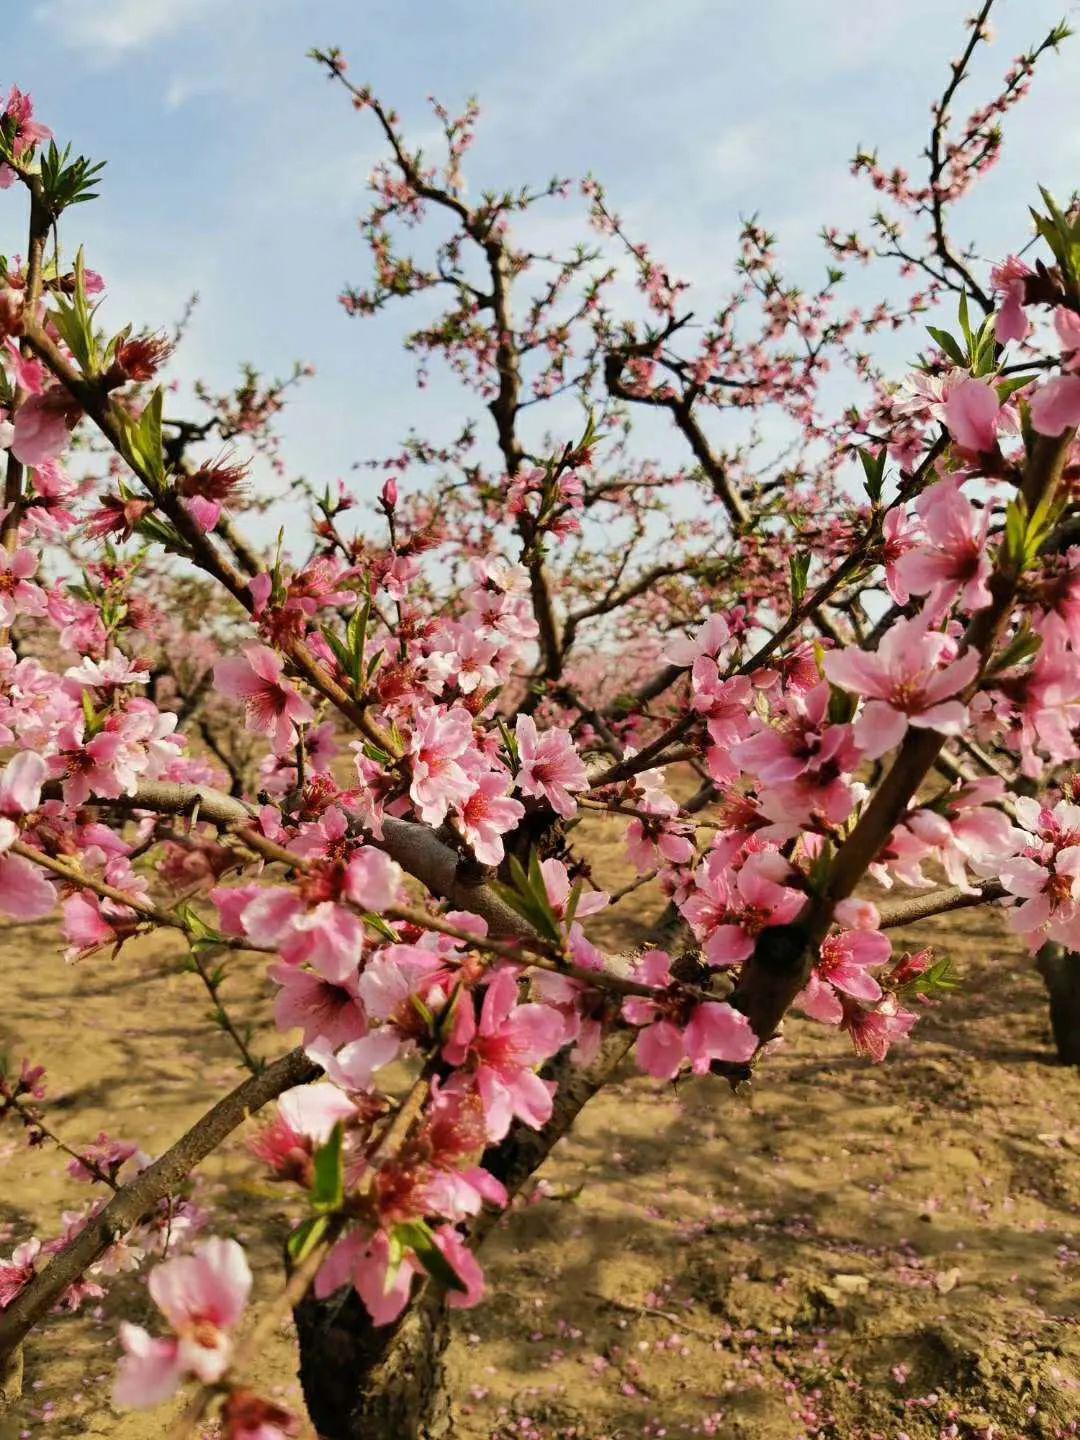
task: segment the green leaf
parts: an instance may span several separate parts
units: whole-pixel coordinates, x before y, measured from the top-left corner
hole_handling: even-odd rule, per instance
[[[187,555],[189,551],[187,544],[171,524],[160,516],[148,515],[142,518],[136,527],[136,532],[147,540],[161,544],[167,551],[181,555]]]
[[[129,416],[125,417],[126,435],[132,466],[148,486],[152,493],[162,488],[165,480],[165,467],[162,440],[163,386],[155,389],[137,421]]]
[[[446,1289],[461,1292],[467,1290],[465,1285],[437,1245],[433,1231],[424,1220],[403,1222],[395,1225],[391,1233],[391,1259],[394,1271],[393,1256],[398,1253],[397,1265],[405,1251],[411,1250],[425,1270],[435,1281]]]
[[[897,992],[903,999],[921,995],[945,994],[957,990],[959,984],[950,956],[944,955],[932,963],[922,974],[915,977],[906,984],[899,986]]]
[[[574,921],[584,886],[583,879],[578,879],[574,884],[569,895],[565,908],[563,922],[566,932],[568,933]]]
[[[822,844],[820,851],[811,863],[808,878],[809,886],[812,894],[824,894],[827,885],[832,864],[833,852],[832,843],[826,839]]]
[[[330,1218],[326,1215],[318,1215],[309,1218],[301,1223],[289,1234],[286,1244],[287,1252],[294,1263],[299,1264],[304,1261],[326,1233]]]
[[[972,332],[970,326],[967,295],[966,290],[961,293],[958,309],[958,320],[970,354],[972,350]]]
[[[1043,641],[1041,636],[1032,630],[1026,619],[1018,632],[995,657],[988,673],[995,674],[1007,671],[1020,665],[1038,653],[1042,646]]]
[[[51,320],[77,361],[84,373],[91,374],[97,370],[98,346],[93,326],[93,317],[97,307],[89,307],[86,294],[83,252],[81,247],[76,256],[74,268],[75,289],[72,300],[57,292],[54,297],[54,307],[50,314]]]
[[[883,489],[885,465],[887,458],[886,446],[882,445],[875,455],[866,447],[859,447],[858,454],[865,474],[865,486],[868,497],[874,506],[879,503]]]
[[[497,715],[495,719],[513,769],[518,768],[518,747],[515,734],[509,728],[501,715]]]
[[[992,315],[987,317],[979,331],[974,347],[972,369],[975,376],[985,376],[996,370],[996,355],[997,343],[995,329],[995,317]]]
[[[364,663],[367,633],[372,605],[371,593],[366,596],[364,603],[355,607],[346,628],[346,645],[350,659],[349,673],[358,691],[361,687],[364,677]]]
[[[344,1200],[343,1129],[339,1121],[335,1126],[327,1143],[316,1151],[314,1157],[314,1175],[310,1199],[316,1209],[323,1212],[332,1212],[340,1209]]]
[[[351,656],[347,644],[327,626],[323,625],[320,629],[322,635],[332,651],[341,669],[346,676],[351,675]]]
[[[186,925],[189,934],[194,940],[203,944],[222,945],[226,943],[226,937],[200,917],[189,901],[185,900],[176,905],[175,909]]]
[[[828,713],[829,723],[834,724],[846,724],[853,720],[858,702],[858,697],[834,686],[830,686]]]
[[[1017,496],[1009,504],[1006,511],[1003,545],[1005,557],[1009,565],[1018,570],[1022,568],[1028,519],[1027,505],[1022,496]]]
[[[1065,502],[1063,498],[1048,493],[1041,500],[1031,515],[1022,496],[1015,497],[1007,508],[1003,546],[1005,558],[1017,574],[1023,573],[1035,563],[1061,517]]]
[[[1075,300],[1080,294],[1080,221],[1073,222],[1063,213],[1051,194],[1045,187],[1040,187],[1040,192],[1049,214],[1045,216],[1031,210],[1037,231],[1049,246],[1059,264],[1065,285]]]
[[[511,885],[492,882],[500,897],[546,939],[560,944],[562,940],[561,928],[548,898],[539,861],[535,851],[530,851],[528,872],[516,857],[511,855],[508,866],[511,880]]]
[[[85,726],[85,736],[90,739],[100,731],[104,722],[104,716],[98,713],[93,703],[89,690],[83,689],[81,696],[81,700]]]
[[[409,998],[411,1004],[423,1021],[429,1033],[434,1033],[436,1026],[435,1017],[432,1011],[416,993],[410,993]]]
[[[807,580],[811,558],[809,552],[801,552],[789,557],[789,563],[790,583],[793,606],[797,608],[806,593],[807,585]]]
[[[999,403],[1004,404],[1013,394],[1031,384],[1036,378],[1035,374],[1006,377],[994,384]]]
[[[946,331],[934,326],[926,326],[927,330],[940,348],[959,366],[966,368],[968,363],[967,355],[954,338]]]
[[[362,919],[371,929],[383,939],[391,943],[398,943],[399,937],[388,922],[382,916],[369,912],[364,912]]]
[[[97,197],[95,187],[106,162],[92,162],[85,157],[79,156],[69,164],[71,151],[68,145],[61,152],[53,141],[40,155],[40,178],[44,204],[53,222],[70,205],[84,203]]]

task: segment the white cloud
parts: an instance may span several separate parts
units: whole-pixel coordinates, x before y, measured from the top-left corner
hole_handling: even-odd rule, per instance
[[[108,61],[152,43],[179,30],[209,10],[214,0],[106,0],[44,0],[34,11],[36,21],[55,30],[61,39],[69,45],[86,49],[91,60]]]
[[[760,177],[765,171],[769,157],[767,128],[759,122],[742,122],[725,129],[708,151],[708,163],[714,175],[727,180],[740,179],[752,174]]]

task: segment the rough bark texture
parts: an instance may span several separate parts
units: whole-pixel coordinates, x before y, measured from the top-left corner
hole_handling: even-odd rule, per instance
[[[1055,943],[1048,943],[1039,951],[1036,962],[1048,991],[1051,1026],[1059,1058],[1065,1064],[1080,1066],[1080,953],[1068,951]]]
[[[408,1308],[398,1325],[374,1328],[356,1293],[350,1288],[321,1303],[309,1295],[294,1311],[300,1351],[300,1378],[310,1419],[322,1440],[438,1440],[450,1434],[449,1402],[442,1384],[442,1361],[448,1338],[447,1316],[441,1297],[426,1293]]]

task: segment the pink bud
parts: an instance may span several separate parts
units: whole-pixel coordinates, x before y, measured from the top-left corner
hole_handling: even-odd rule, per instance
[[[398,498],[398,493],[397,482],[392,476],[385,483],[382,489],[381,496],[382,503],[388,509],[395,509]]]

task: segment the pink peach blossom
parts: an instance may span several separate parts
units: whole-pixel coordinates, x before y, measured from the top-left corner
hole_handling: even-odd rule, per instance
[[[1056,437],[1080,424],[1080,374],[1067,374],[1052,379],[1040,386],[1032,393],[1030,403],[1031,424],[1036,431],[1047,436]]]
[[[233,1240],[207,1239],[193,1253],[160,1264],[150,1273],[149,1294],[175,1331],[171,1339],[154,1339],[140,1326],[121,1321],[120,1338],[125,1354],[119,1367],[113,1395],[118,1406],[141,1408],[156,1405],[171,1396],[189,1374],[205,1384],[216,1384],[226,1372],[231,1356],[231,1335],[245,1308],[253,1279],[242,1248]]]
[[[997,444],[997,434],[1001,420],[1001,406],[993,385],[987,380],[968,377],[952,387],[945,401],[944,412],[945,423],[955,443],[964,450],[975,453],[992,452]]]
[[[247,728],[268,735],[276,753],[285,754],[292,750],[297,740],[297,726],[308,723],[315,717],[312,708],[283,678],[282,660],[275,652],[264,646],[253,645],[246,648],[242,657],[227,658],[217,662],[214,669],[215,685],[224,695],[244,702]]]
[[[979,655],[972,650],[954,660],[955,644],[944,634],[930,630],[925,614],[909,620],[898,620],[885,634],[877,652],[848,649],[829,652],[823,664],[830,682],[867,698],[856,726],[855,735],[868,758],[873,760],[899,744],[910,725],[949,735],[958,734],[967,722],[967,708],[960,700],[948,698],[967,688],[979,670]]]
[[[448,1063],[459,1066],[472,1062],[476,1087],[484,1108],[488,1140],[498,1141],[504,1138],[514,1117],[538,1129],[551,1117],[553,1086],[536,1075],[534,1067],[554,1053],[565,1041],[565,1022],[557,1010],[543,1004],[517,1004],[517,979],[512,971],[504,968],[488,982],[477,1023],[471,996],[460,998],[453,1035],[442,1048]]]
[[[578,809],[571,793],[588,789],[588,779],[584,763],[578,755],[568,730],[553,726],[540,734],[531,716],[519,715],[515,727],[520,764],[517,784],[522,793],[528,796],[543,797],[559,815],[569,819]]]

